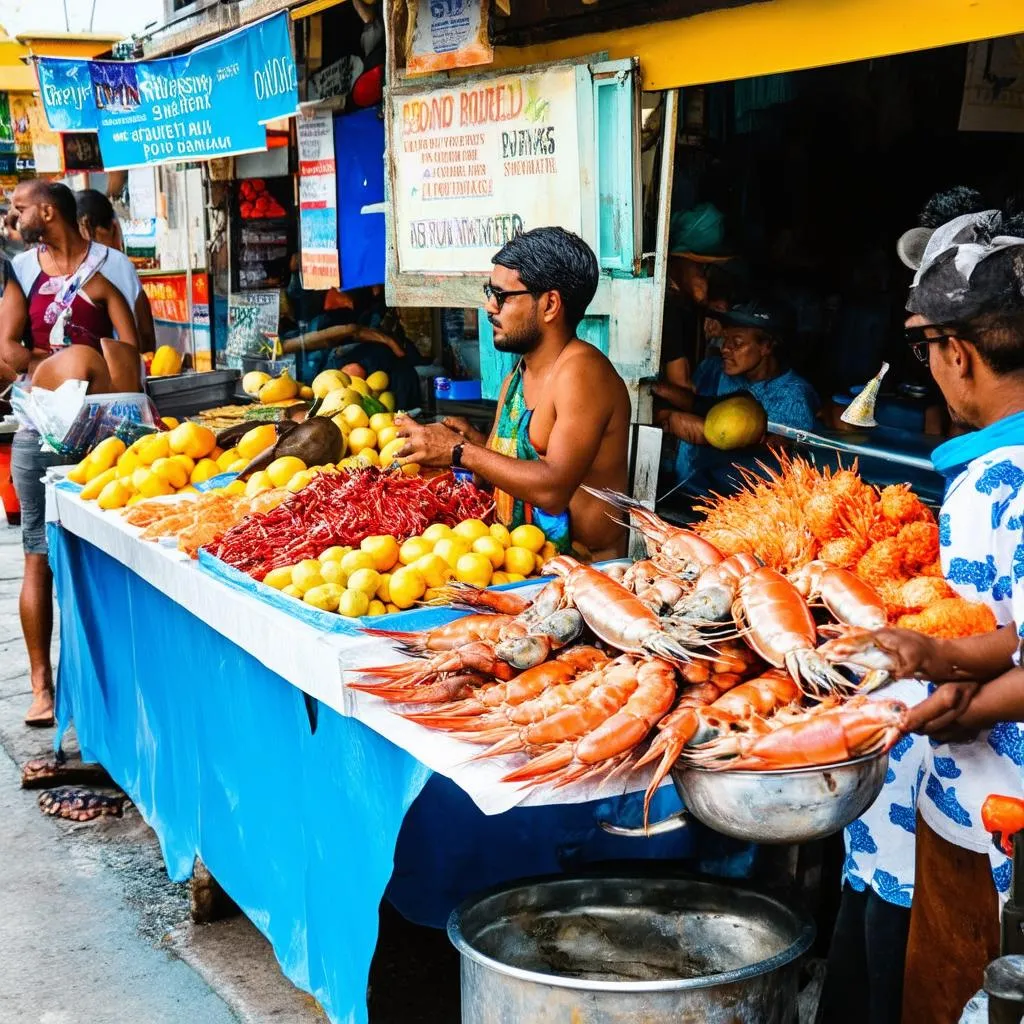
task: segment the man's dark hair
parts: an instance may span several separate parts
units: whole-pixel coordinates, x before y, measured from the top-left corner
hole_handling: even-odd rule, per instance
[[[919,216],[919,226],[935,229],[958,217],[994,208],[985,198],[979,190],[968,186],[959,185],[933,195],[926,203]]]
[[[971,342],[982,360],[995,373],[1001,376],[1024,371],[1024,312],[982,314],[961,324],[963,339]]]
[[[538,295],[546,291],[558,291],[565,309],[567,325],[572,331],[576,330],[597,290],[599,271],[597,258],[590,246],[579,236],[560,227],[540,227],[513,237],[492,259],[492,263],[517,272],[525,288]]]
[[[94,189],[85,189],[75,193],[76,213],[77,219],[87,218],[92,226],[107,229],[112,228],[115,220],[115,211],[109,199],[102,193]]]
[[[39,179],[29,182],[29,187],[39,202],[51,205],[66,222],[77,230],[78,220],[77,208],[74,194],[70,188],[60,182],[47,182]]]

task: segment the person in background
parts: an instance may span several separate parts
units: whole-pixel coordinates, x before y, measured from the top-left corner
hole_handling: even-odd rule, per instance
[[[113,251],[80,236],[74,194],[64,185],[37,180],[20,183],[13,194],[20,233],[32,248],[18,256],[12,265],[24,296],[22,323],[5,322],[0,338],[0,359],[18,374],[28,372],[33,382],[52,390],[66,379],[87,380],[91,391],[110,391],[114,372],[121,364],[119,355],[108,357],[107,352],[131,347],[130,359],[139,362],[134,317],[120,290],[101,273]],[[62,463],[62,456],[42,451],[40,437],[24,427],[14,437],[12,452],[12,477],[21,507],[25,568],[20,597],[21,622],[29,656],[33,699],[25,719],[27,725],[43,727],[53,725],[53,674],[50,653],[53,619],[53,590],[45,532],[45,494],[42,478],[48,468]],[[10,315],[18,315],[13,302]],[[21,342],[27,326],[27,343]],[[5,314],[9,299],[2,300]]]
[[[133,310],[136,323],[140,352],[152,352],[156,349],[155,328],[149,298],[143,288],[137,271],[131,261],[124,256],[124,240],[120,225],[110,200],[102,193],[94,189],[84,189],[75,194],[78,223],[83,237],[105,246],[114,253],[105,263],[104,276],[117,287]]]
[[[709,356],[696,368],[693,388],[678,391],[655,390],[662,397],[670,397],[675,405],[656,412],[656,423],[680,441],[674,465],[675,482],[692,490],[703,490],[712,483],[711,476],[737,461],[737,452],[720,452],[709,447],[704,436],[704,418],[717,399],[741,392],[747,392],[760,403],[770,421],[808,430],[813,427],[818,403],[817,396],[807,381],[785,366],[784,349],[792,329],[792,318],[787,308],[768,299],[758,298],[738,305],[717,317],[723,328],[721,357]]]
[[[542,227],[514,237],[492,259],[494,267],[484,288],[495,348],[522,357],[504,382],[498,402],[498,415],[489,437],[473,428],[465,419],[453,417],[440,424],[422,425],[401,416],[395,421],[407,442],[400,454],[403,460],[431,467],[463,467],[493,485],[497,517],[510,529],[530,522],[538,526],[561,553],[578,543],[597,559],[624,555],[627,531],[607,514],[607,504],[584,491],[581,486],[626,490],[630,402],[626,386],[607,357],[575,334],[597,290],[599,271],[596,255],[581,238],[559,227]]]
[[[705,315],[713,300],[715,307],[726,308],[730,297],[724,290],[725,278],[719,278],[719,293],[712,295],[711,269],[732,259],[724,250],[724,224],[721,212],[709,202],[689,210],[672,214],[670,225],[668,283],[665,297],[662,334],[661,366],[662,388],[692,388],[693,361],[700,353]]]
[[[20,372],[17,367],[21,360],[21,340],[24,330],[27,313],[25,298],[17,281],[12,264],[5,255],[0,254],[0,337],[3,341],[0,347],[0,383],[5,385],[17,380]]]

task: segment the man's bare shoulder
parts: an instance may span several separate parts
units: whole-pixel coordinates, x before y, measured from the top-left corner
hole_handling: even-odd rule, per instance
[[[600,388],[600,393],[614,399],[628,402],[628,392],[625,384],[614,365],[607,356],[594,346],[586,342],[576,340],[571,343],[558,367],[558,379],[567,378],[578,382],[585,381],[587,386]]]

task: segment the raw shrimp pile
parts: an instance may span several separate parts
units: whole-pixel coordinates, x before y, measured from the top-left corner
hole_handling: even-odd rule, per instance
[[[762,467],[762,475],[743,471],[744,486],[729,498],[716,496],[697,508],[705,517],[693,530],[727,554],[747,551],[767,566],[784,573],[794,572],[815,559],[851,571],[878,590],[894,624],[939,637],[969,636],[995,628],[994,618],[987,606],[960,599],[943,581],[939,559],[939,531],[932,511],[904,484],[877,489],[861,480],[856,468],[821,471],[803,459],[778,452],[779,470]]]

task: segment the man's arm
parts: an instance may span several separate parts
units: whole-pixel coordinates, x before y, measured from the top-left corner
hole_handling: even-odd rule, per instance
[[[125,298],[119,289],[105,277],[98,275],[93,279],[98,282],[101,296],[106,305],[118,341],[138,349],[138,332],[134,315]]]
[[[31,360],[31,351],[21,343],[27,320],[27,306],[24,295],[16,279],[11,275],[3,285],[0,295],[0,365],[0,371],[5,381],[13,380],[19,374],[27,370]]]
[[[138,336],[138,347],[141,352],[154,352],[156,345],[155,332],[155,327],[149,298],[145,291],[140,288],[135,304],[134,310]]]
[[[556,382],[555,421],[545,455],[534,462],[505,456],[478,445],[469,443],[459,434],[439,424],[422,426],[405,417],[396,420],[400,434],[409,439],[400,454],[404,461],[430,466],[447,466],[451,464],[451,450],[457,443],[464,443],[462,465],[495,486],[552,514],[564,511],[594,462],[614,410],[615,385],[623,386],[612,369],[601,368],[596,361],[582,371],[571,364],[566,366]]]

